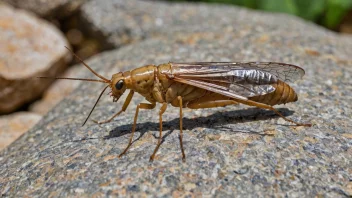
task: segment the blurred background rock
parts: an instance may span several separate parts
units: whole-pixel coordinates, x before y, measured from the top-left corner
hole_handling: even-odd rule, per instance
[[[67,0],[0,0],[0,111],[2,124],[7,123],[12,124],[11,120],[22,119],[26,115],[33,117],[37,120],[47,112],[63,98],[78,86],[79,82],[65,81],[56,82],[49,87],[51,80],[37,80],[35,76],[61,76],[80,77],[78,66],[71,67],[78,62],[62,47],[67,46],[73,49],[81,58],[86,59],[91,56],[105,50],[117,48],[150,37],[166,34],[163,29],[168,25],[167,16],[159,16],[157,12],[151,14],[146,7],[153,7],[153,3],[164,4],[179,2],[179,0],[159,1],[141,1],[139,7],[135,5],[134,1],[121,1],[111,0],[119,7],[121,12],[113,14],[113,18],[104,18],[104,13],[96,12],[95,8],[99,6],[106,10],[108,8],[103,8],[107,1]],[[202,2],[215,3],[231,6],[239,6],[271,12],[281,12],[291,14],[338,32],[345,33],[352,33],[352,0],[284,0],[202,0]],[[0,149],[5,147],[21,134],[33,126],[36,122],[32,121],[22,127],[1,127],[1,138]],[[193,0],[188,2],[196,3],[201,2],[200,0]],[[169,24],[172,29],[176,24]],[[6,135],[12,133],[17,135]],[[150,20],[153,16],[155,20]]]
[[[170,0],[168,1],[178,2],[182,1],[195,2],[222,3],[232,5],[243,6],[248,8],[262,10],[270,12],[278,12],[285,13],[297,16],[309,21],[316,23],[325,27],[339,32],[348,33],[352,33],[352,0],[308,0],[310,1],[302,0],[236,0]]]

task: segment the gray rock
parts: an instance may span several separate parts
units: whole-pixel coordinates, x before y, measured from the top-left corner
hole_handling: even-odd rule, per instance
[[[205,36],[210,33],[215,33],[219,36],[233,32],[236,32],[235,37],[241,37],[242,34],[270,31],[280,33],[279,29],[286,29],[286,32],[298,35],[304,34],[308,31],[320,35],[325,32],[313,24],[303,23],[298,19],[294,17],[287,18],[282,14],[270,15],[272,14],[261,12],[254,12],[249,10],[236,7],[217,4],[211,4],[211,9],[208,4],[174,3],[158,1],[158,2],[134,0],[92,0],[81,6],[81,13],[82,25],[86,30],[85,32],[100,38],[100,41],[105,44],[106,48],[120,47],[122,45],[152,37],[165,37],[169,39],[179,34],[194,33],[196,32]],[[187,42],[196,42],[192,36]]]
[[[187,32],[169,37],[154,38],[99,55],[87,62],[101,74],[108,77],[115,73],[148,64],[158,64],[171,61],[278,61],[300,65],[307,71],[304,79],[292,85],[300,96],[297,102],[278,107],[285,116],[303,122],[312,122],[312,127],[298,127],[284,121],[272,112],[244,106],[199,110],[184,109],[184,145],[187,158],[186,163],[182,162],[178,139],[178,109],[169,106],[164,116],[163,132],[165,139],[154,162],[150,163],[149,158],[156,144],[158,135],[158,107],[153,110],[142,110],[139,115],[134,143],[126,155],[119,159],[118,156],[126,146],[129,137],[136,105],[144,99],[136,95],[125,113],[110,123],[99,126],[91,122],[81,126],[103,86],[98,83],[85,82],[50,112],[31,130],[16,141],[0,154],[0,191],[2,195],[15,197],[27,195],[40,197],[53,196],[57,197],[78,196],[202,196],[250,196],[311,197],[316,196],[337,197],[352,196],[351,183],[351,151],[352,139],[351,130],[352,116],[350,100],[352,93],[350,52],[352,48],[352,38],[343,37],[285,15],[258,13],[237,8],[214,7],[201,5],[188,8],[197,10],[201,8],[203,12],[191,12],[195,15],[231,14],[228,22],[199,24],[199,32]],[[112,103],[110,97],[103,97],[93,113],[91,119],[103,120],[119,110],[122,104],[123,98],[117,103]],[[175,6],[168,6],[170,14]],[[94,77],[86,72],[87,77]],[[222,12],[215,12],[214,8]]]

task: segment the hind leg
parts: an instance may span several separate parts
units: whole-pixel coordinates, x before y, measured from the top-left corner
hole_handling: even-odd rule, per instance
[[[188,108],[193,109],[211,108],[220,107],[224,107],[228,105],[236,105],[239,103],[233,100],[228,97],[220,95],[220,94],[213,93],[211,94],[205,95],[205,96],[195,100],[190,101],[187,105]]]
[[[182,154],[182,159],[184,163],[186,158],[183,146],[183,124],[182,120],[183,118],[182,107],[183,109],[182,97],[180,96],[178,96],[177,99],[179,101],[179,105],[180,111],[179,110],[180,116],[179,121],[180,129],[180,133],[179,138],[180,146]]]
[[[240,99],[236,100],[240,103],[245,104],[251,106],[256,106],[256,107],[270,110],[274,111],[274,112],[285,120],[292,123],[296,124],[298,126],[305,126],[309,127],[312,125],[309,123],[302,123],[296,122],[284,116],[276,109],[272,106],[250,100],[238,100]]]

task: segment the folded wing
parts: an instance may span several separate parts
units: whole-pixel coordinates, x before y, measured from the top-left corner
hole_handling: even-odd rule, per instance
[[[192,85],[201,88],[209,90],[211,89],[214,92],[240,99],[261,95],[264,95],[275,91],[275,87],[273,86],[277,81],[279,79],[285,82],[293,82],[304,75],[304,70],[297,66],[283,63],[267,62],[249,62],[245,63],[237,62],[197,62],[193,63],[172,63],[172,71],[167,75],[179,82]]]

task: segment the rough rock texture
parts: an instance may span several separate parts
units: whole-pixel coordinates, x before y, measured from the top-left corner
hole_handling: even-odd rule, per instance
[[[43,117],[40,115],[35,113],[27,112],[19,112],[9,115],[1,116],[0,119],[0,150],[4,149],[7,146],[15,140],[24,133],[26,132],[36,124]]]
[[[53,26],[27,12],[12,8],[4,4],[0,4],[0,113],[4,113],[11,112],[25,103],[39,96],[45,90],[52,80],[43,81],[34,77],[39,76],[54,76],[65,68],[70,60],[71,56],[64,46],[69,46],[62,34]]]
[[[133,145],[127,154],[121,158],[116,157],[124,150],[129,137],[136,105],[144,99],[136,95],[125,113],[110,123],[99,126],[91,122],[81,126],[104,85],[97,83],[84,83],[50,112],[30,131],[0,153],[0,192],[6,196],[28,196],[46,197],[129,195],[172,196],[244,196],[313,197],[317,196],[336,197],[352,197],[352,161],[352,139],[351,126],[352,104],[351,61],[352,37],[343,37],[285,15],[260,13],[237,8],[192,6],[181,4],[176,6],[195,11],[184,13],[192,14],[191,20],[200,14],[219,18],[206,21],[207,26],[200,21],[198,31],[151,39],[97,56],[87,63],[107,78],[117,72],[152,63],[158,64],[170,61],[278,61],[300,65],[307,71],[304,79],[292,85],[300,96],[297,102],[278,107],[283,114],[292,119],[313,124],[311,128],[293,126],[271,112],[250,107],[242,106],[202,110],[184,110],[184,145],[188,161],[182,163],[178,140],[178,109],[170,106],[164,115],[163,133],[164,141],[153,164],[149,162],[149,156],[154,150],[158,135],[158,107],[153,110],[141,110]],[[124,97],[117,103],[112,103],[110,97],[104,96],[92,114],[91,119],[106,119],[121,108]],[[160,11],[174,15],[174,5]]]
[[[66,17],[70,15],[74,12],[79,9],[79,7],[87,0],[0,0],[6,2],[18,8],[24,9],[33,12],[42,17],[49,18],[53,18],[55,17],[56,19]]]

